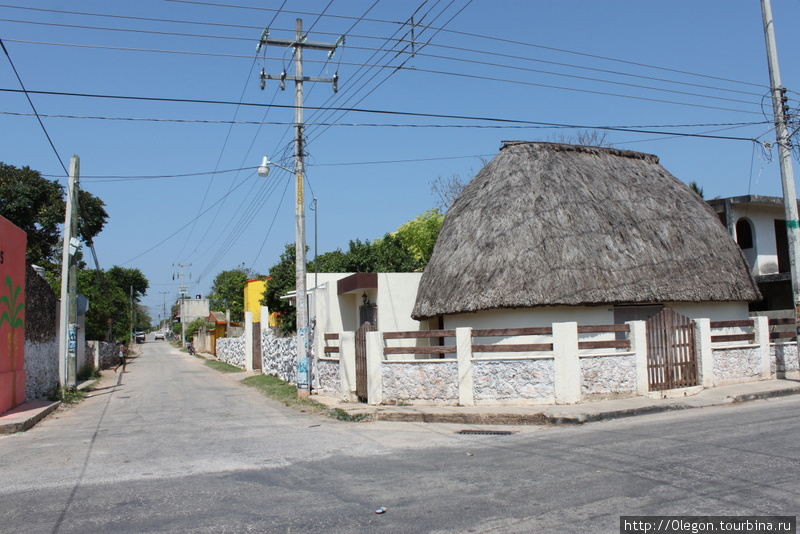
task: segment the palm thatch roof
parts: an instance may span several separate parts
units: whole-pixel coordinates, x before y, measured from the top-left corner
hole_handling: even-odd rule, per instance
[[[698,195],[664,169],[653,155],[615,149],[535,142],[506,142],[498,155],[477,174],[448,210],[431,259],[423,273],[412,315],[415,319],[492,309],[634,303],[734,301],[753,301],[761,298],[741,252],[716,215]]]

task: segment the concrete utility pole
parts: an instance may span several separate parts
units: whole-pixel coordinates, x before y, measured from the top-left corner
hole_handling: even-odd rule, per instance
[[[343,36],[335,43],[308,42],[302,30],[302,19],[297,18],[296,23],[296,36],[294,40],[278,39],[269,38],[269,29],[264,30],[258,46],[257,51],[266,45],[277,45],[285,48],[290,46],[294,48],[295,76],[289,76],[284,72],[280,75],[267,75],[263,69],[261,73],[261,88],[264,89],[266,80],[280,80],[282,90],[286,79],[295,82],[295,155],[296,197],[296,302],[297,338],[297,385],[299,397],[307,397],[310,392],[311,377],[308,344],[308,314],[306,280],[306,253],[304,184],[303,85],[304,81],[333,83],[334,93],[338,90],[338,72],[331,78],[303,77],[303,49],[328,51],[329,59],[337,47],[345,41]]]
[[[190,267],[192,264],[187,264],[177,263],[172,266],[180,266],[180,288],[179,286],[180,299],[181,332],[181,346],[184,347],[186,343],[185,328],[185,309],[184,302],[188,289],[185,285],[184,280],[184,267]]]
[[[77,237],[78,231],[78,206],[80,159],[76,154],[72,156],[70,163],[63,241],[60,314],[59,361],[59,379],[62,387],[75,387],[77,379],[77,257],[79,242]]]
[[[163,295],[163,306],[162,304],[163,319],[164,319],[162,323],[160,323],[160,328],[162,331],[166,328],[166,324],[170,321],[169,320],[166,310],[166,295],[170,293],[169,291],[159,291],[159,293]]]
[[[785,93],[786,89],[782,87],[775,40],[774,26],[770,0],[762,0],[761,4],[767,51],[776,135],[783,189],[787,236],[789,251],[792,290],[795,312],[797,333],[800,334],[800,278],[798,274],[800,246],[800,223],[798,213],[794,177],[791,159],[790,138],[787,126],[787,110]]]

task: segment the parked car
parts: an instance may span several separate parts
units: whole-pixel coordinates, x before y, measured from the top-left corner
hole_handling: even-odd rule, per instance
[[[157,331],[156,333],[155,331],[154,338],[155,340],[159,340],[159,339],[163,340],[165,339],[165,335],[163,331]]]
[[[135,333],[135,339],[136,343],[144,343],[146,338],[146,336],[145,332],[141,331]]]

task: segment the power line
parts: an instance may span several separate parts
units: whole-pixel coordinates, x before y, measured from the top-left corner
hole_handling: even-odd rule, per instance
[[[25,96],[36,117],[39,124],[49,143],[61,166],[64,171],[65,175],[69,176],[69,172],[61,159],[57,150],[33,103],[29,93],[25,87],[25,86],[2,39],[0,39],[0,46],[7,57],[10,65],[11,66],[20,85],[21,89]]]
[[[40,114],[41,117],[86,120],[129,121],[198,124],[272,125],[283,126],[291,126],[292,122],[282,121],[244,121],[222,120],[186,119],[132,117],[84,116],[53,114]],[[308,122],[304,124],[311,126],[318,126],[388,128],[443,128],[466,129],[544,129],[554,128],[558,126],[522,125],[474,125],[444,124],[380,123]],[[770,124],[768,120],[748,122],[684,124],[667,125],[614,126],[618,128],[685,128],[719,126],[730,126],[739,127]],[[250,169],[254,167],[241,167],[241,168],[223,171],[211,171],[204,173],[173,175],[167,177],[176,177],[224,173]],[[0,115],[19,116],[35,116],[31,113],[11,112],[4,112],[0,111]],[[595,126],[580,126],[585,129],[595,129]]]
[[[453,34],[510,44],[552,51],[651,69],[675,73],[694,77],[710,79],[761,88],[766,88],[765,84],[760,84],[665,67],[565,49],[540,45],[514,40],[467,32],[438,28],[438,30]],[[255,26],[228,24],[213,22],[181,20],[147,17],[92,13],[0,4],[0,7],[64,14],[122,19],[164,23],[188,24],[246,29],[251,30],[260,28]],[[185,0],[167,0],[172,1],[201,5],[255,10],[273,12],[277,15],[282,9],[267,8]],[[326,18],[335,18],[380,23],[401,26],[405,25],[406,21],[399,21],[340,15],[324,14]],[[286,11],[286,13],[321,17],[323,14],[312,12]],[[371,39],[382,39],[382,37],[362,36],[356,36]],[[339,35],[334,33],[316,32],[321,34],[332,35]],[[532,61],[543,61],[530,58],[525,58]],[[684,82],[669,82],[673,83],[686,83]],[[577,68],[590,68],[577,66]]]
[[[392,69],[391,76],[399,70],[409,70],[426,73],[461,77],[482,80],[526,85],[622,98],[650,101],[673,105],[678,105],[744,113],[757,113],[747,111],[667,100],[646,98],[629,95],[531,82],[487,77],[478,75],[419,68],[408,69],[404,67],[405,62],[401,66],[383,65],[369,65],[370,68],[383,68]],[[497,67],[534,72],[538,72],[551,75],[652,90],[705,98],[710,98],[755,105],[759,104],[745,101],[686,92],[601,79],[506,65],[501,65],[471,60],[426,54],[418,55],[463,62],[480,63]],[[28,44],[63,46],[108,50],[178,54],[230,58],[249,59],[253,56],[234,54],[174,50],[79,44],[11,39],[6,39],[7,42],[14,42]],[[680,84],[685,82],[665,80],[666,82]],[[395,53],[398,55],[405,52],[407,48]],[[640,77],[636,75],[622,73],[621,75]],[[720,91],[732,90],[721,88],[713,88]],[[603,72],[614,73],[601,69],[592,69]],[[308,60],[309,62],[326,63],[321,61]],[[361,65],[356,63],[343,63],[347,65]],[[577,66],[574,68],[587,68]],[[698,84],[685,84],[695,86]],[[366,50],[371,49],[360,47]]]
[[[614,58],[605,56],[534,44],[515,40],[484,35],[470,32],[466,32],[441,28],[431,28],[454,34],[506,43],[576,55],[652,69],[662,70],[685,75],[753,86],[763,88],[764,84],[758,84],[693,72]],[[203,2],[196,0],[165,0],[172,2],[230,8],[271,11],[270,7],[266,8],[209,2]],[[364,19],[371,22],[401,25],[405,22],[377,19]],[[356,17],[340,15],[325,15],[330,18],[351,19]],[[288,11],[292,13],[314,16],[318,13],[298,12]]]
[[[321,109],[394,116],[405,116],[462,120],[497,122],[507,124],[522,124],[569,128],[592,128],[582,125],[555,123],[486,117],[399,111],[356,108],[346,108],[332,107],[324,108],[317,106],[304,106],[304,109]],[[252,103],[241,103],[217,100],[189,99],[116,95],[108,95],[81,93],[44,91],[28,91],[32,94],[41,94],[48,95],[137,101],[170,102],[215,105],[241,105],[255,107],[294,108],[288,105]],[[698,134],[674,132],[669,134],[678,136],[751,141],[755,139],[746,138],[719,136],[706,136]],[[635,129],[625,129],[603,126],[593,127],[593,128],[614,131],[621,131],[662,135],[666,133]],[[0,92],[23,92],[15,89],[0,88]]]

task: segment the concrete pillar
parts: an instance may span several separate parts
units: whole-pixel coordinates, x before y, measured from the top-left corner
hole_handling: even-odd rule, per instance
[[[474,395],[472,365],[472,328],[456,328],[456,335],[457,356],[458,372],[458,388],[459,404],[463,406],[474,406]]]
[[[265,331],[271,331],[269,323],[269,310],[267,306],[260,306],[260,329],[261,349],[262,371],[268,368],[264,361],[265,359],[270,357],[268,347],[264,343],[264,338],[269,339]]]
[[[556,404],[571,404],[579,402],[581,397],[580,381],[581,377],[580,363],[578,355],[578,334],[576,321],[566,323],[556,323],[552,324],[553,332],[554,378],[555,400]]]
[[[382,381],[381,366],[383,358],[383,343],[382,332],[378,331],[366,332],[367,374],[367,382],[368,402],[371,406],[381,404],[382,400]]]
[[[698,365],[699,383],[705,388],[714,387],[714,375],[713,354],[711,342],[711,334],[710,319],[706,318],[694,319],[695,325],[695,354]]]
[[[753,327],[754,335],[754,341],[759,347],[761,358],[761,380],[767,380],[772,378],[772,360],[770,348],[769,327],[769,318],[764,316],[757,316],[753,318],[754,323]]]
[[[245,344],[245,371],[253,371],[253,317],[253,313],[249,311],[245,311],[245,318],[244,332]]]
[[[629,338],[631,343],[631,351],[635,353],[636,364],[637,392],[638,395],[647,395],[649,391],[648,361],[647,346],[647,334],[645,321],[631,321],[626,323],[630,328]]]
[[[356,402],[356,379],[355,346],[355,332],[341,332],[339,339],[339,370],[341,393],[342,400],[349,402]]]

